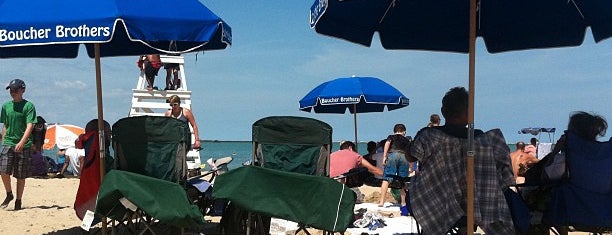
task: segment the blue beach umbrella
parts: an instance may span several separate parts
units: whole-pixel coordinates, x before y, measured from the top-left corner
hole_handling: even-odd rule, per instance
[[[389,111],[409,106],[409,99],[398,90],[381,79],[372,77],[348,77],[346,78],[339,78],[320,84],[312,90],[299,101],[300,106],[300,110],[308,112],[312,110],[316,113],[330,113],[343,114],[347,110],[354,115],[355,144],[357,141],[357,121],[356,117],[358,113],[383,112],[385,108]]]
[[[29,1],[11,0],[0,0],[0,58],[34,57],[39,58],[76,58],[80,44],[86,45],[89,57],[95,58],[95,44],[100,46],[99,57],[138,55],[157,53],[184,53],[192,51],[223,49],[231,44],[231,29],[225,22],[197,0],[189,0],[173,1],[168,8],[169,1],[160,0],[118,0],[96,1],[68,0],[33,0]],[[176,43],[176,49],[169,50],[171,41]]]
[[[98,116],[99,136],[103,136],[103,117],[100,57],[125,56],[164,53],[184,53],[196,51],[223,49],[231,44],[231,29],[224,21],[212,12],[198,0],[167,1],[163,0],[100,0],[96,1],[80,0],[0,0],[0,58],[76,58],[81,44],[86,46],[89,57],[95,58]],[[104,156],[104,144],[100,143],[102,156]],[[169,52],[171,42],[177,45]],[[104,143],[104,137],[99,140]]]
[[[469,108],[468,112],[469,142],[467,165],[467,227],[474,225],[473,210],[473,157],[475,73],[475,43],[477,35],[482,37],[489,52],[493,53],[518,50],[575,46],[581,45],[584,39],[586,28],[589,26],[596,42],[612,37],[612,0],[514,0],[510,1],[500,0],[447,0],[443,1],[429,0],[315,0],[310,11],[310,25],[316,32],[370,47],[374,33],[378,32],[382,46],[387,49],[399,49],[439,51],[469,53]]]

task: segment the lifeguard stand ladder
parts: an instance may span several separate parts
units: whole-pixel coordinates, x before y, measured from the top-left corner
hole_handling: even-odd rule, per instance
[[[171,96],[175,95],[179,96],[181,101],[181,107],[193,110],[192,106],[191,91],[189,90],[184,68],[184,58],[180,56],[159,55],[162,63],[174,63],[179,64],[179,68],[180,88],[176,90],[152,90],[150,91],[146,89],[146,80],[144,72],[141,71],[138,80],[135,90],[132,88],[133,94],[131,102],[131,107],[129,113],[129,117],[144,116],[164,116],[166,111],[171,108],[170,107],[166,100]],[[190,172],[199,169],[201,166],[200,156],[198,151],[192,150],[187,153],[187,165]],[[155,80],[156,86],[162,89],[165,87],[166,75],[166,71],[162,66]],[[192,143],[194,142],[195,138],[190,124],[190,129],[192,133]],[[171,77],[172,81],[175,78]]]

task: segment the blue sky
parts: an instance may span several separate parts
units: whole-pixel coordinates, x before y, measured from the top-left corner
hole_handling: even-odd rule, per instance
[[[389,51],[383,49],[376,38],[371,48],[318,34],[308,26],[311,1],[231,1],[205,0],[204,4],[228,23],[233,30],[233,45],[226,50],[184,55],[186,60],[185,69],[193,95],[193,110],[203,139],[230,140],[251,140],[251,123],[263,117],[279,115],[304,116],[328,122],[334,129],[333,140],[353,139],[353,119],[351,114],[318,114],[299,111],[298,101],[311,89],[321,83],[335,78],[355,75],[379,77],[397,88],[410,98],[410,107],[388,112],[358,115],[359,141],[379,140],[391,133],[394,123],[405,123],[411,136],[428,123],[429,114],[440,113],[441,96],[450,88],[456,86],[468,86],[468,55],[464,54],[407,50]],[[518,130],[524,127],[555,127],[559,129],[554,139],[559,137],[572,111],[581,110],[598,113],[612,121],[610,102],[612,98],[612,39],[595,44],[588,30],[584,45],[578,47],[489,54],[480,39],[477,43],[476,68],[476,100],[475,127],[481,129],[501,128],[509,143],[530,139],[532,135],[518,135]],[[38,112],[49,122],[69,123],[84,126],[87,121],[97,116],[96,107],[94,61],[81,52],[77,59],[0,59],[0,82],[8,83],[12,78],[22,78],[27,84],[26,98],[34,102]],[[127,115],[130,107],[131,89],[135,87],[139,71],[135,65],[136,57],[102,58],[102,70],[105,119],[112,123]],[[162,86],[165,78],[160,75],[155,84]],[[542,142],[548,142],[548,135],[541,135]],[[11,99],[6,91],[3,100]]]

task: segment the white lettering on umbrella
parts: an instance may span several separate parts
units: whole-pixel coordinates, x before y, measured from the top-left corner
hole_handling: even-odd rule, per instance
[[[359,97],[334,97],[332,98],[321,98],[320,101],[321,104],[344,103],[357,103],[361,100],[360,99]]]
[[[51,29],[37,29],[33,27],[28,28],[30,29],[22,30],[18,30],[12,31],[4,29],[0,29],[0,41],[4,42],[4,41],[27,40],[33,40],[37,39],[48,38],[49,37],[49,33]]]
[[[66,27],[62,25],[56,25],[56,38],[74,37],[72,38],[81,37],[91,37],[110,36],[110,27],[89,27],[84,24],[77,27]]]
[[[341,103],[358,103],[360,99],[359,97],[341,97],[340,100]]]
[[[55,28],[55,38],[65,38],[72,37],[70,38],[87,37],[100,37],[102,36],[107,37],[111,35],[111,31],[110,27],[106,26],[102,26],[90,27],[84,24],[77,27],[68,27],[61,25],[57,25]],[[52,29],[48,28],[39,29],[32,27],[28,29],[22,30],[14,30],[0,29],[0,42],[45,39],[49,38],[50,33]]]
[[[339,100],[339,98],[321,98],[321,104],[337,103]]]

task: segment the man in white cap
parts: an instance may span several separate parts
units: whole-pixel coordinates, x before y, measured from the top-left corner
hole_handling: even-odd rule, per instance
[[[25,82],[19,79],[13,79],[5,88],[10,91],[12,100],[3,103],[0,116],[0,122],[3,123],[2,134],[3,147],[0,156],[0,175],[7,194],[5,200],[0,204],[0,208],[6,208],[10,202],[14,199],[11,186],[11,173],[17,180],[17,192],[14,210],[20,210],[22,207],[22,198],[25,185],[25,179],[31,175],[31,152],[32,140],[31,133],[34,125],[37,121],[35,108],[33,103],[22,98],[26,88]]]

